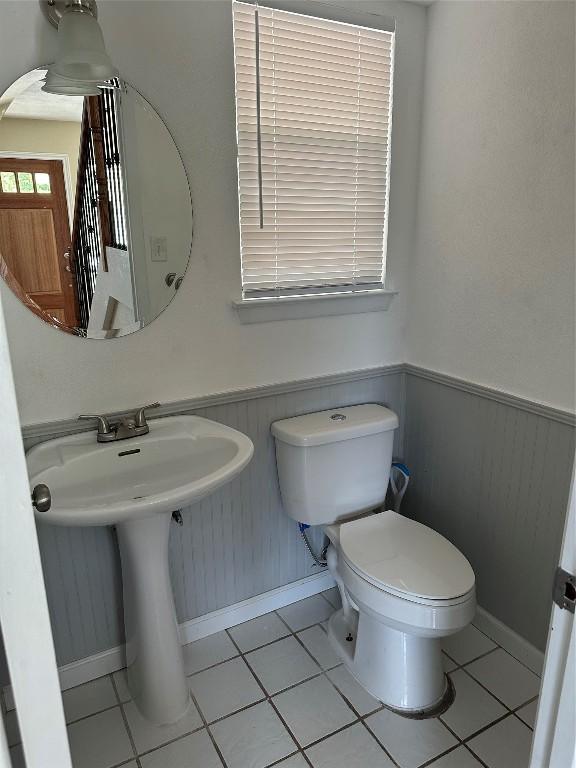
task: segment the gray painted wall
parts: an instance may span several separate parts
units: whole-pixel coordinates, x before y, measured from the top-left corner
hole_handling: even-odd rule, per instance
[[[170,542],[170,565],[178,619],[182,622],[297,580],[315,572],[293,521],[283,514],[278,490],[273,442],[270,435],[270,422],[292,415],[365,402],[380,402],[403,414],[403,373],[383,374],[371,378],[271,395],[195,410],[195,414],[221,422],[238,429],[251,437],[255,447],[253,460],[246,470],[231,483],[201,502],[184,511],[184,527],[172,526]],[[94,654],[123,643],[123,629],[120,564],[114,531],[110,528],[67,528],[39,525],[38,531],[57,656],[60,665]],[[399,432],[395,449],[399,455],[403,450]],[[38,440],[27,440],[27,447]]]
[[[274,420],[301,413],[364,402],[380,402],[399,412],[401,426],[395,443],[395,455],[405,459],[413,473],[402,511],[446,535],[468,556],[476,572],[479,604],[539,648],[544,648],[550,608],[550,583],[557,560],[568,494],[574,443],[574,429],[565,413],[503,395],[497,403],[485,389],[428,373],[418,375],[397,366],[349,376],[343,383],[328,379],[289,385],[286,391],[268,387],[233,401],[193,409],[189,404],[163,407],[163,416],[171,412],[192,412],[227,424],[249,434],[256,448],[250,467],[229,485],[184,512],[184,527],[173,526],[170,541],[170,565],[178,617],[182,622],[300,579],[314,572],[294,523],[282,513],[277,483],[274,450],[269,428]],[[121,573],[115,535],[111,528],[63,528],[39,525],[38,530],[58,662],[62,665],[123,643]],[[27,428],[26,446],[78,427],[73,423]]]
[[[489,397],[408,373],[406,379],[405,459],[413,473],[402,511],[444,534],[468,557],[476,573],[478,601],[480,605],[538,648],[544,651],[551,607],[552,579],[558,560],[567,503],[574,452],[574,427],[568,424],[509,403],[495,401]]]

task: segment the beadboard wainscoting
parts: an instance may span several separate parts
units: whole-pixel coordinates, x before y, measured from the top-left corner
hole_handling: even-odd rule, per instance
[[[425,370],[406,366],[406,421],[404,427],[405,460],[411,471],[411,480],[403,504],[403,512],[439,531],[453,542],[469,559],[476,573],[478,604],[537,648],[544,651],[550,615],[553,575],[558,562],[574,456],[574,418],[568,413]]]
[[[470,560],[477,574],[478,597],[486,632],[502,643],[510,635],[510,651],[535,668],[541,663],[536,649],[544,649],[550,610],[552,577],[557,561],[569,489],[574,447],[574,415],[410,365],[396,365],[228,393],[164,405],[156,412],[160,416],[191,412],[230,425],[249,435],[256,446],[252,462],[237,479],[201,502],[183,511],[183,526],[172,525],[170,544],[170,564],[177,614],[189,641],[233,620],[224,609],[247,601],[256,615],[251,599],[293,584],[282,600],[300,599],[298,582],[316,573],[294,523],[282,512],[270,426],[274,420],[317,410],[369,402],[383,403],[396,411],[401,419],[393,452],[411,468],[411,481],[401,510],[446,535]],[[93,677],[94,656],[111,669],[118,667],[123,643],[122,585],[118,549],[113,528],[64,528],[39,524],[38,531],[58,662],[70,685]],[[26,449],[46,439],[86,429],[72,420],[23,427]],[[0,684],[8,682],[0,662]],[[316,543],[320,543],[321,531],[314,531]]]
[[[182,623],[296,581],[316,573],[294,522],[283,513],[278,488],[274,448],[270,427],[272,421],[303,413],[366,402],[383,403],[403,415],[404,382],[401,365],[219,395],[204,399],[163,405],[161,414],[190,413],[224,423],[247,434],[254,443],[254,457],[246,469],[228,485],[183,512],[183,526],[172,525],[170,540],[170,566],[178,620]],[[64,665],[123,644],[123,617],[121,577],[118,549],[113,528],[68,528],[38,524],[38,532],[58,664]],[[61,434],[79,430],[77,421],[64,422],[23,428],[26,447]],[[396,434],[395,454],[402,455],[402,431]],[[317,544],[322,539],[320,530],[314,532]]]

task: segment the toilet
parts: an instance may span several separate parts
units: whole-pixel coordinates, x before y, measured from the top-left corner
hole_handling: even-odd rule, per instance
[[[405,715],[432,716],[445,708],[452,692],[443,670],[441,638],[463,630],[473,619],[476,607],[474,572],[464,555],[444,537],[430,528],[390,510],[382,511],[391,469],[394,432],[398,426],[397,414],[379,404],[365,404],[319,412],[273,422],[271,429],[275,439],[278,474],[284,511],[293,519],[312,526],[323,525],[330,542],[325,559],[342,596],[342,608],[331,616],[328,627],[330,641],[352,675],[369,693],[389,707]]]

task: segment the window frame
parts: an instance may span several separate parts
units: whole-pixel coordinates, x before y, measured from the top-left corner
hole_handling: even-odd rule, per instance
[[[275,320],[370,312],[387,310],[397,292],[388,288],[386,283],[387,271],[387,254],[390,208],[391,144],[390,142],[387,160],[386,210],[383,226],[382,282],[367,285],[333,286],[327,285],[307,288],[283,289],[264,291],[260,294],[254,290],[246,292],[241,278],[241,295],[231,301],[242,323],[251,323]],[[357,11],[307,0],[273,0],[239,0],[245,4],[300,14],[309,17],[355,25],[377,30],[396,32],[396,21],[394,17],[375,12]],[[390,121],[388,139],[389,143],[392,135],[394,82],[395,76],[395,54],[394,50],[391,65]],[[238,201],[240,210],[240,180],[238,175]]]

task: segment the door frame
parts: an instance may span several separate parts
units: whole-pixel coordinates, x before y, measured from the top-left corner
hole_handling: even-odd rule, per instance
[[[46,160],[54,160],[61,161],[63,165],[63,173],[69,220],[71,233],[73,224],[75,199],[75,185],[72,184],[71,169],[69,155],[63,154],[32,152],[0,151],[0,159],[15,158],[15,159]]]
[[[0,433],[0,579],[0,616],[4,645],[18,717],[23,750],[28,768],[72,768],[39,548],[34,513],[32,506],[9,350],[0,293]],[[11,762],[6,743],[3,723],[0,723],[0,768],[10,768]]]
[[[574,614],[553,602],[549,627],[544,668],[529,768],[576,768],[576,757],[574,701],[576,697],[576,682],[574,672],[574,660],[576,640],[576,618]],[[559,564],[567,572],[576,574],[576,461],[573,467],[571,485]]]

